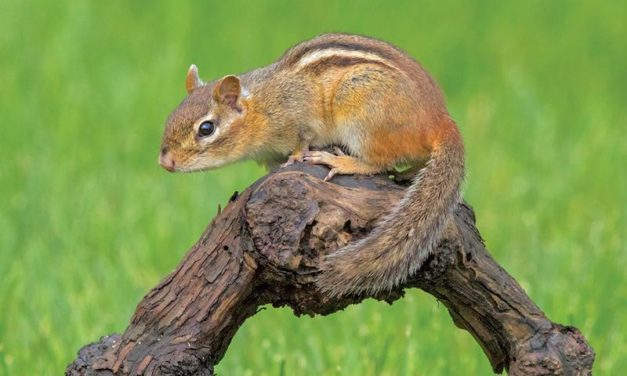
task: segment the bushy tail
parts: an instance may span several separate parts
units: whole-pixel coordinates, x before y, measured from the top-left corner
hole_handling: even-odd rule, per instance
[[[433,146],[431,157],[426,166],[420,171],[400,202],[379,224],[368,236],[341,249],[327,256],[322,265],[322,273],[317,282],[319,288],[332,296],[339,296],[364,292],[373,293],[383,290],[389,290],[401,283],[418,270],[434,248],[441,235],[448,214],[459,200],[460,188],[464,174],[464,150],[461,135],[452,120],[447,119],[440,132],[440,136]]]

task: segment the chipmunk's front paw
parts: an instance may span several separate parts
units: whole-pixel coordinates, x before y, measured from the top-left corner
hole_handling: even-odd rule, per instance
[[[282,168],[287,167],[297,162],[303,162],[303,154],[301,153],[296,153],[298,154],[293,154],[289,156],[287,161],[279,166]]]

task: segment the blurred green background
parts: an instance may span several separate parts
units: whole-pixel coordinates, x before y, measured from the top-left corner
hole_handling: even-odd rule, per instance
[[[343,31],[367,34],[393,42],[420,60],[443,86],[452,115],[460,125],[467,144],[468,176],[464,195],[477,211],[478,226],[492,253],[554,321],[579,327],[596,350],[595,373],[609,375],[627,371],[626,194],[627,131],[626,2],[529,1],[525,2],[479,1],[464,5],[456,1],[423,2],[247,1],[45,1],[1,0],[0,15],[0,375],[59,375],[81,346],[111,332],[122,332],[141,297],[175,266],[234,190],[242,190],[265,172],[251,162],[201,174],[168,174],[157,166],[157,154],[165,118],[184,96],[184,76],[189,63],[196,63],[206,80],[268,64],[294,43],[326,31]],[[421,291],[411,291],[393,306],[370,301],[329,317],[296,318],[286,309],[266,309],[244,324],[216,371],[224,375],[427,375],[490,374],[489,362],[469,334],[454,327],[443,305]]]

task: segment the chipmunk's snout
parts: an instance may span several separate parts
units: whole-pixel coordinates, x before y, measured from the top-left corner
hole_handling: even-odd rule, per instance
[[[170,172],[174,172],[175,170],[176,164],[174,159],[172,155],[173,154],[169,152],[167,147],[163,147],[161,150],[159,158],[159,164],[165,169]]]

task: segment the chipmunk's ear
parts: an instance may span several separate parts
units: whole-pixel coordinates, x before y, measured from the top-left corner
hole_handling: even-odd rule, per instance
[[[188,94],[191,94],[192,92],[205,84],[200,78],[198,72],[196,65],[192,64],[188,70],[186,77],[186,87]]]
[[[228,75],[221,79],[216,85],[214,89],[214,98],[217,102],[227,104],[235,110],[241,111],[238,103],[241,93],[241,89],[240,82],[239,78],[233,75]]]

